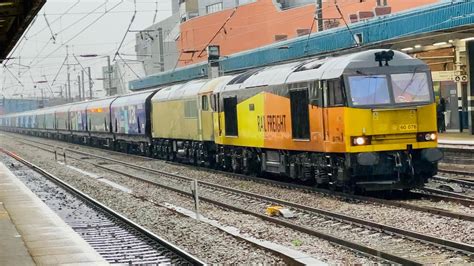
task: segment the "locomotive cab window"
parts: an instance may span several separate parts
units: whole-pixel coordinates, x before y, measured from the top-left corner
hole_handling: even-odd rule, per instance
[[[348,77],[348,81],[350,89],[350,95],[352,103],[355,106],[381,105],[386,104],[390,104],[391,102],[388,83],[386,75],[367,75],[363,76],[352,76]]]
[[[321,90],[320,81],[316,81],[309,84],[309,101],[312,106],[322,106],[322,99],[321,94],[322,96]]]
[[[201,101],[201,105],[202,111],[209,111],[209,104],[208,97],[207,95],[203,95]]]
[[[429,87],[428,78],[426,73],[406,73],[402,74],[392,74],[391,77],[395,103],[405,103],[424,102],[428,102],[432,100],[430,91]]]
[[[328,106],[333,107],[340,106],[344,106],[344,98],[343,87],[342,83],[340,79],[333,79],[335,80],[330,80],[327,82],[328,92]]]
[[[215,94],[213,94],[211,98],[211,106],[212,110],[219,111],[217,107],[217,95]]]
[[[289,91],[290,97],[290,102],[292,125],[292,133],[293,139],[305,139],[305,140],[310,138],[309,115],[309,110],[308,103],[309,105],[308,92],[308,88],[300,88],[298,89],[293,89]]]

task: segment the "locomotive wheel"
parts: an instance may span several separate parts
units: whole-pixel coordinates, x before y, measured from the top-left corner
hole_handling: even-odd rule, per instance
[[[342,189],[343,191],[343,193],[353,195],[356,193],[356,189],[355,186],[354,186],[350,184],[345,184]]]
[[[411,189],[407,188],[403,189],[402,190],[402,194],[405,195],[409,195],[409,194],[411,191]]]

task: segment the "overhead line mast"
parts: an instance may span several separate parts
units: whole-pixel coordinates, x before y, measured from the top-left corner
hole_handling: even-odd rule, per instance
[[[316,0],[316,14],[318,25],[318,32],[320,32],[324,30],[323,23],[323,13],[322,0]]]
[[[66,49],[67,53],[66,57],[67,65],[67,94],[66,98],[68,102],[71,101],[72,97],[71,96],[71,90],[70,73],[69,56],[69,47],[70,46],[66,45]]]

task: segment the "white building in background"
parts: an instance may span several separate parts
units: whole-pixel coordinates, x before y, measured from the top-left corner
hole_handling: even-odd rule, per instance
[[[168,18],[145,29],[137,34],[136,35],[136,45],[135,50],[137,55],[137,59],[143,62],[146,75],[150,75],[162,72],[174,68],[178,59],[179,55],[176,42],[180,35],[179,22],[179,13],[175,13]]]
[[[111,75],[109,80],[108,70],[107,66],[102,67],[102,72],[103,86],[106,96],[119,95],[126,94],[131,92],[128,85],[130,81],[139,79],[145,76],[144,66],[143,62],[137,61],[125,60],[127,61],[117,60],[115,64],[111,65]]]

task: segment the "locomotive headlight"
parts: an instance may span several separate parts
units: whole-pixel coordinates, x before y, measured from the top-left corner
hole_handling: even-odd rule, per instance
[[[424,135],[426,136],[424,137],[426,141],[428,141],[433,140],[431,138],[432,134],[428,133]]]
[[[360,136],[362,137],[352,137],[352,145],[355,146],[370,145],[371,139],[370,141],[370,137]]]
[[[417,136],[417,141],[421,142],[430,141],[435,141],[437,138],[437,134],[433,132],[428,132],[424,133],[418,133]]]
[[[356,137],[354,141],[356,145],[364,145],[366,142],[365,138],[361,137]]]

